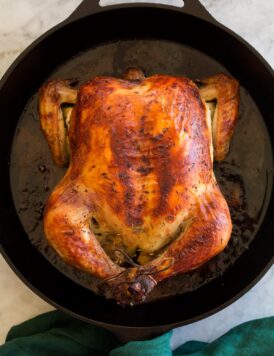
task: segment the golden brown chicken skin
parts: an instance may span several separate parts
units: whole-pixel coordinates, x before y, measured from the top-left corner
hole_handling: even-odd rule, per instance
[[[70,161],[67,173],[52,193],[47,203],[44,215],[44,229],[47,240],[65,261],[101,279],[109,288],[118,303],[132,305],[144,302],[150,291],[161,281],[174,275],[195,269],[223,250],[227,244],[231,234],[232,225],[228,206],[217,184],[213,170],[213,154],[218,159],[223,159],[228,150],[229,144],[236,122],[238,110],[239,85],[237,81],[224,74],[202,80],[202,86],[200,90],[189,78],[157,75],[146,78],[137,69],[128,71],[124,79],[109,77],[96,77],[80,87],[78,91],[72,89],[66,81],[54,80],[48,82],[41,88],[39,105],[41,126],[57,165],[61,166]],[[213,122],[205,100],[217,100],[216,110],[212,112]],[[63,103],[76,105],[61,110]]]

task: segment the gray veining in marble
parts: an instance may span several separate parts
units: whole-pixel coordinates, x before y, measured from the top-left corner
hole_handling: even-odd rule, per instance
[[[50,28],[66,18],[77,6],[82,1],[78,0],[46,0],[42,1],[32,0],[0,0],[0,78],[12,62],[33,40]],[[235,325],[248,320],[274,314],[274,266],[262,280],[244,296],[236,302],[222,311],[208,318],[194,324],[176,329],[173,334],[172,341],[173,348],[188,340],[193,339],[205,341],[211,341]],[[246,0],[200,0],[203,4],[216,19],[239,34],[254,46],[274,68],[274,1]],[[0,286],[1,290],[0,307],[0,344],[3,342],[8,329],[13,325],[45,311],[53,308],[28,289],[14,274],[0,255]],[[100,0],[103,5],[118,3],[113,0]],[[175,4],[178,0],[169,0]]]

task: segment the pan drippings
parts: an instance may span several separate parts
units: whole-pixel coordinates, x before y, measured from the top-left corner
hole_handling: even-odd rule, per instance
[[[214,170],[221,189],[228,202],[233,222],[233,231],[229,244],[223,252],[195,271],[174,277],[159,284],[151,294],[148,300],[153,300],[193,290],[224,273],[249,246],[263,218],[263,208],[265,203],[268,173],[272,171],[270,141],[261,116],[254,102],[245,89],[241,87],[240,114],[239,119],[232,142],[229,154],[225,161],[215,164]],[[66,264],[46,243],[43,232],[42,216],[44,205],[50,193],[67,170],[54,166],[46,141],[40,130],[37,106],[37,93],[30,100],[23,113],[18,125],[14,138],[11,159],[11,182],[14,199],[18,214],[26,232],[34,246],[57,268],[74,281],[98,293],[99,289],[99,281],[93,277]],[[53,73],[51,77],[69,79],[74,78],[81,84],[96,75],[108,75],[120,77],[125,70],[130,67],[139,67],[145,70],[146,75],[161,73],[172,75],[183,75],[193,79],[205,77],[220,72],[228,72],[219,63],[198,51],[180,44],[165,41],[153,40],[137,41],[133,40],[102,45],[82,53],[65,63]]]

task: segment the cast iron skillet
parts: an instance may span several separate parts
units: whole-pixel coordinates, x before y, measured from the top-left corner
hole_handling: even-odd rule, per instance
[[[84,0],[70,17],[38,39],[14,62],[1,81],[0,98],[2,125],[0,136],[0,159],[2,170],[0,185],[1,196],[0,205],[0,232],[1,252],[13,270],[32,290],[54,306],[78,318],[109,329],[127,339],[144,338],[207,317],[233,302],[251,288],[273,264],[274,246],[272,217],[274,205],[272,188],[273,172],[271,141],[274,136],[274,86],[273,71],[260,55],[250,46],[235,34],[216,22],[197,0],[186,0],[183,8],[162,5],[140,4],[111,6],[106,8],[100,7],[97,1]],[[26,210],[19,206],[18,189],[24,177],[19,174],[24,166],[32,167],[30,152],[37,152],[40,140],[32,136],[20,141],[20,130],[24,128],[26,113],[33,118],[33,127],[38,127],[36,106],[33,97],[43,82],[51,76],[67,77],[74,74],[80,82],[93,75],[100,74],[120,75],[128,66],[139,65],[149,74],[160,72],[180,75],[185,74],[193,78],[212,74],[222,70],[229,72],[241,82],[243,102],[240,115],[244,117],[238,126],[242,128],[241,144],[232,145],[230,163],[237,161],[237,157],[243,155],[237,166],[252,165],[250,172],[245,177],[254,177],[256,184],[244,188],[248,197],[246,203],[250,207],[254,203],[256,220],[250,233],[253,237],[247,248],[224,273],[197,289],[171,298],[162,299],[149,304],[130,308],[122,308],[110,300],[97,296],[56,268],[49,260],[43,256],[29,239],[31,233],[26,226],[22,212]],[[259,197],[255,194],[252,201],[252,191],[259,191]],[[242,129],[246,122],[251,131]],[[253,114],[258,118],[253,121],[248,121]],[[33,183],[37,173],[34,168]],[[87,62],[90,55],[92,66]],[[244,150],[245,143],[251,145]]]

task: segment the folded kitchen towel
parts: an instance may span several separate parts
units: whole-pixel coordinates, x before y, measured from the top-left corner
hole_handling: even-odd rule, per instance
[[[171,331],[165,334],[150,340],[144,341],[136,341],[125,344],[121,344],[111,333],[101,328],[96,327],[68,316],[58,311],[54,311],[39,316],[12,328],[7,336],[6,343],[0,347],[0,355],[24,356],[65,355],[86,355],[137,356],[165,356],[172,355],[176,356],[187,355],[193,355],[197,356],[212,355],[232,356],[237,355],[241,356],[264,355],[274,355],[274,317],[260,319],[248,322],[234,328],[211,344],[195,341],[188,342],[181,346],[173,352],[170,347],[170,343]]]

